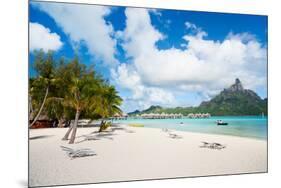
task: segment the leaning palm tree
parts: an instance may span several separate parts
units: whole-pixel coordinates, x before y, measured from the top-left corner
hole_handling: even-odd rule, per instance
[[[97,93],[99,92],[101,80],[97,78],[94,71],[92,70],[87,70],[82,66],[78,62],[78,58],[71,63],[69,65],[69,69],[73,71],[71,71],[72,77],[69,79],[71,80],[67,89],[68,93],[64,98],[64,106],[72,108],[75,110],[75,118],[74,123],[71,124],[68,130],[63,138],[63,140],[68,140],[68,138],[71,132],[71,138],[70,136],[69,144],[73,144],[74,143],[77,130],[78,122],[80,116],[82,112],[86,111],[93,104],[96,99]]]
[[[30,98],[34,99],[37,104],[38,108],[38,110],[36,110],[37,114],[35,115],[30,113],[30,117],[33,116],[33,120],[29,125],[30,128],[38,119],[41,114],[46,102],[49,92],[51,85],[55,80],[54,74],[55,66],[55,62],[53,58],[53,53],[49,51],[46,55],[42,50],[38,52],[34,52],[36,53],[35,58],[34,67],[36,71],[37,75],[32,81],[30,84],[31,85],[29,91]],[[30,105],[33,104],[31,100]],[[43,102],[38,102],[41,101]]]
[[[65,62],[64,58],[61,58],[54,72],[55,77],[56,79],[55,81],[52,85],[52,90],[48,97],[46,101],[46,112],[49,118],[58,120],[58,127],[63,127],[63,123],[68,115],[67,110],[71,110],[65,106],[64,103],[64,99],[68,92],[69,92],[66,88],[69,86],[71,78],[71,74],[70,70]]]
[[[114,87],[112,86],[105,85],[101,90],[101,92],[99,96],[99,99],[100,105],[96,105],[96,107],[95,112],[99,114],[102,118],[100,127],[99,132],[100,132],[106,129],[107,128],[107,124],[105,120],[107,118],[112,116],[117,113],[121,115],[122,111],[119,107],[120,106],[122,102],[122,98],[118,95],[118,93]]]
[[[64,99],[60,97],[51,96],[53,97],[48,97],[46,101],[45,107],[47,116],[51,119],[55,119],[58,120],[58,127],[62,127],[63,126],[63,122],[65,118],[64,119],[65,110],[64,103],[63,105]]]

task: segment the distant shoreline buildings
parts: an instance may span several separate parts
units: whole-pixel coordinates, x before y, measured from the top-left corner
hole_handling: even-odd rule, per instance
[[[186,116],[180,113],[144,113],[142,114],[138,114],[134,116],[131,116],[131,117],[143,119],[180,119],[185,117],[193,119],[198,118],[210,118],[211,116],[211,114],[207,113],[191,113]]]

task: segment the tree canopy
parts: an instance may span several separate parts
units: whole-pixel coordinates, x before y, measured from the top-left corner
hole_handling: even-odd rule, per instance
[[[80,117],[90,119],[107,118],[112,116],[116,113],[122,113],[120,107],[122,100],[114,86],[110,85],[101,75],[97,73],[93,67],[89,67],[82,63],[80,59],[76,57],[68,61],[63,58],[55,60],[53,53],[49,52],[46,54],[42,51],[35,53],[34,68],[36,72],[36,76],[29,79],[30,87],[29,86],[30,103],[32,111],[30,115],[34,122],[37,120],[33,117],[39,117],[42,113],[51,120],[65,121],[66,120],[75,120],[73,124],[70,127],[63,139],[67,140],[70,133],[72,132],[70,143],[74,142],[78,121]]]

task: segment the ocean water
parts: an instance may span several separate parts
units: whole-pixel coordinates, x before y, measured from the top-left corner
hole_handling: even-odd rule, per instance
[[[139,119],[129,118],[126,120],[114,120],[114,122],[128,124],[135,123],[144,125],[144,127],[155,128],[161,128],[159,129],[165,128],[177,130],[182,131],[205,133],[217,134],[238,136],[243,137],[247,137],[266,140],[267,138],[267,117],[255,116],[214,116],[207,119],[191,119],[187,118],[177,119]],[[226,126],[217,126],[216,121],[221,119],[229,124]]]

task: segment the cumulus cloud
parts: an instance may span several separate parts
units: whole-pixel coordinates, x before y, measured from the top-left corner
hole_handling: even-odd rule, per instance
[[[122,87],[128,89],[132,92],[132,96],[126,102],[132,103],[133,100],[137,108],[143,109],[148,107],[153,104],[156,105],[171,106],[175,102],[175,98],[173,93],[169,91],[159,87],[147,86],[143,78],[138,69],[138,64],[136,61],[135,57],[144,57],[152,52],[150,50],[155,48],[155,42],[163,38],[164,37],[161,33],[154,29],[150,22],[150,17],[148,12],[144,9],[137,9],[136,13],[134,9],[126,9],[125,13],[126,17],[126,29],[119,35],[123,37],[123,47],[126,52],[126,55],[133,58],[133,63],[128,65],[129,64],[121,64],[116,70],[112,72],[113,79]]]
[[[187,22],[185,26],[197,31],[184,36],[183,39],[186,40],[186,49],[182,49],[172,48],[163,50],[156,47],[155,43],[163,38],[163,34],[153,27],[148,11],[144,9],[127,8],[125,12],[126,18],[126,28],[121,35],[123,38],[123,47],[126,51],[126,55],[132,59],[130,65],[121,65],[113,75],[115,79],[120,86],[126,87],[132,91],[135,100],[149,101],[150,104],[160,103],[173,104],[177,103],[175,92],[198,92],[203,99],[218,93],[219,91],[233,83],[237,76],[242,81],[246,88],[254,89],[260,86],[266,86],[266,49],[258,42],[254,36],[248,33],[243,33],[237,34],[231,33],[222,41],[206,40],[207,33],[194,24]]]
[[[54,33],[51,32],[49,28],[47,28],[42,25],[38,23],[30,23],[29,26],[30,33],[28,34],[30,35],[29,37],[30,51],[36,50],[40,50],[41,49],[46,52],[49,50],[52,50],[56,51],[56,50],[60,49],[63,44],[60,39],[60,37],[58,34]]]
[[[185,25],[187,29],[191,29],[196,30],[197,28],[197,26],[196,25],[192,23],[187,21],[186,23],[185,21]]]
[[[32,3],[33,6],[37,7],[51,16],[55,21],[63,30],[67,34],[68,34],[73,42],[78,43],[83,42],[88,48],[90,53],[95,56],[99,58],[108,64],[113,64],[117,61],[114,56],[115,54],[116,40],[111,37],[113,34],[113,28],[111,24],[106,22],[104,18],[105,16],[109,15],[111,11],[108,7],[101,6],[97,6],[70,4],[48,3]]]
[[[170,106],[176,101],[172,92],[166,91],[163,89],[156,87],[148,87],[143,84],[142,79],[136,69],[130,65],[125,64],[121,64],[117,69],[112,71],[112,76],[115,82],[121,86],[122,88],[130,90],[132,93],[129,97],[125,98],[125,105],[129,106],[124,108],[127,109],[131,106],[132,108],[132,106],[136,107],[140,109],[144,109],[147,108],[153,104],[155,105]]]
[[[207,36],[208,35],[207,32],[206,32],[200,27],[199,27],[193,23],[186,21],[188,22],[185,22],[186,29],[191,32],[191,34],[197,37],[198,38],[202,38]]]
[[[158,30],[152,25],[150,16],[153,14],[160,17],[162,13],[155,10],[149,10],[138,8],[125,8],[126,24],[125,30],[119,31],[114,31],[112,25],[106,22],[105,17],[111,13],[109,8],[102,6],[91,6],[66,4],[40,3],[34,3],[32,4],[50,15],[62,29],[69,36],[73,43],[84,43],[88,48],[90,53],[99,58],[110,65],[111,71],[112,82],[122,89],[131,92],[125,96],[124,109],[132,109],[131,105],[139,109],[143,109],[152,105],[173,106],[182,105],[176,97],[191,93],[197,93],[203,100],[213,96],[234,82],[235,78],[239,78],[246,88],[255,89],[259,87],[266,87],[266,73],[267,51],[265,47],[257,40],[255,36],[249,33],[229,33],[224,40],[218,41],[207,39],[208,33],[194,23],[189,22],[185,22],[185,28],[188,34],[182,36],[185,42],[180,45],[185,49],[172,48],[166,49],[159,49],[156,45],[157,42],[168,36]],[[123,49],[128,62],[119,63],[115,57],[117,42]],[[50,35],[54,36],[56,35],[47,30]]]
[[[161,10],[157,9],[148,9],[149,12],[159,17],[163,16],[162,15]]]

